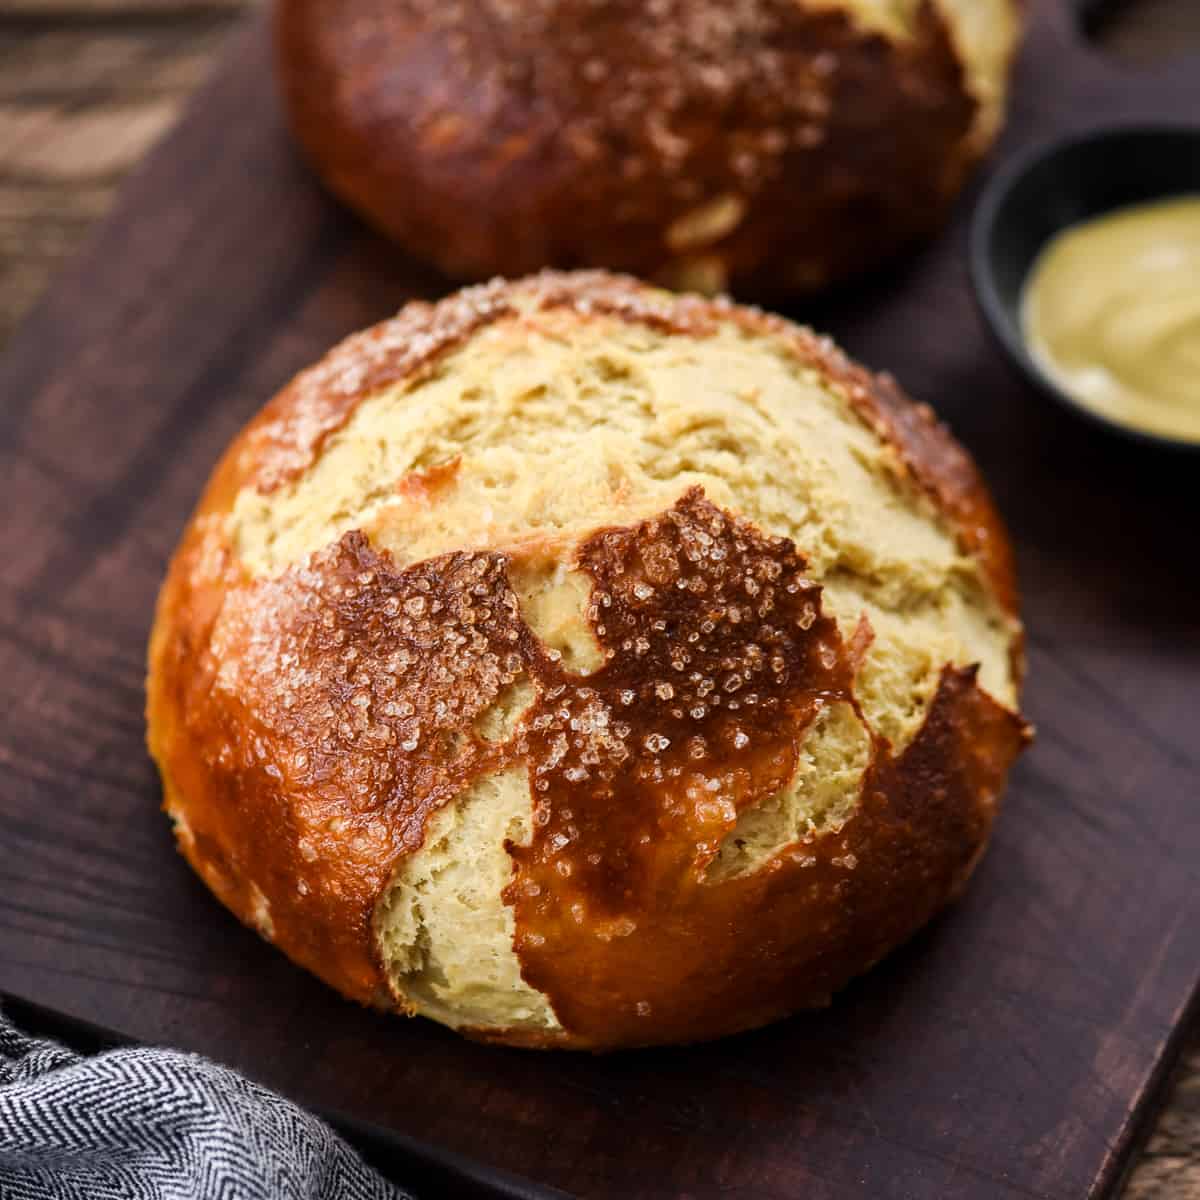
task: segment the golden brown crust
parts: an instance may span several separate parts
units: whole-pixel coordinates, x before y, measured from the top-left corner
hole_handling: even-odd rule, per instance
[[[208,573],[203,535],[185,540],[164,589],[151,652],[149,705],[152,749],[173,789],[168,806],[187,823],[181,846],[201,875],[243,920],[256,925],[255,894],[269,901],[272,939],[293,958],[357,1000],[371,1002],[388,994],[372,946],[370,915],[399,855],[420,846],[425,819],[476,775],[496,767],[495,750],[470,732],[474,719],[523,668],[534,649],[498,555],[460,553],[433,559],[399,573],[356,532],[275,579],[245,581],[223,556],[218,573]]]
[[[415,254],[460,279],[522,274],[546,266],[604,266],[679,283],[693,272],[746,295],[804,291],[863,270],[938,226],[970,167],[983,149],[959,52],[938,8],[922,4],[909,37],[891,39],[864,27],[842,9],[790,0],[758,0],[732,7],[714,0],[624,0],[513,4],[427,0],[282,0],[276,7],[277,63],[286,104],[296,136],[331,189]]]
[[[821,706],[849,700],[868,629],[843,642],[794,546],[712,506],[696,489],[655,519],[592,534],[574,564],[594,581],[589,621],[608,661],[585,679],[568,673],[523,621],[502,553],[461,551],[400,568],[355,532],[274,578],[250,579],[229,542],[225,520],[241,487],[270,488],[311,461],[367,389],[419,377],[447,346],[524,305],[645,322],[685,336],[705,336],[731,318],[838,381],[972,548],[970,523],[987,525],[993,544],[1004,535],[970,463],[932,418],[804,330],[724,303],[660,296],[619,277],[545,275],[530,283],[487,288],[482,306],[460,302],[449,317],[427,306],[355,341],[282,393],[228,450],[184,536],[161,594],[150,648],[149,735],[184,854],[223,901],[297,961],[360,1002],[395,1006],[372,934],[372,912],[402,856],[420,847],[429,815],[481,775],[525,764],[536,804],[531,845],[510,848],[517,951],[525,980],[548,996],[562,1032],[473,1031],[496,1041],[589,1047],[699,1039],[762,1023],[796,1007],[817,1003],[918,928],[960,885],[986,842],[1002,777],[1025,739],[1025,725],[975,687],[973,672],[947,668],[921,732],[898,759],[878,740],[860,804],[848,823],[783,852],[765,870],[716,882],[704,874],[740,810],[777,791],[791,776],[805,731]],[[498,745],[476,734],[478,715],[516,678],[532,682],[537,696],[510,740]],[[456,463],[396,481],[408,494],[433,497]],[[350,371],[362,345],[377,348],[355,383]]]
[[[691,494],[661,518],[595,536],[581,549],[580,566],[594,578],[597,634],[614,655],[605,668],[535,710],[529,740],[535,791],[534,839],[530,847],[509,847],[518,869],[505,897],[516,910],[516,946],[526,980],[548,996],[573,1044],[597,1048],[662,1041],[691,1042],[762,1024],[792,1010],[818,1004],[913,932],[952,895],[989,834],[1000,785],[1024,738],[1022,722],[977,691],[973,672],[948,670],[922,732],[898,761],[878,742],[859,809],[844,827],[801,840],[746,877],[716,881],[705,875],[741,811],[779,792],[793,775],[804,736],[820,705],[853,700],[853,661],[792,543],[764,536]]]
[[[595,896],[589,887],[563,881],[545,858],[550,825],[531,854],[518,853],[524,881],[533,881],[549,899],[540,915],[526,916],[519,898],[519,946],[527,980],[550,996],[569,1037],[472,1030],[473,1036],[531,1046],[568,1044],[592,1050],[651,1043],[699,1041],[760,1026],[800,1009],[825,1005],[836,991],[910,937],[958,893],[986,845],[1005,775],[1029,736],[1023,722],[975,687],[973,671],[947,668],[921,732],[897,760],[879,746],[857,811],[841,830],[799,842],[761,871],[716,885],[703,882],[685,841],[695,827],[672,828],[673,838],[633,847],[623,871],[635,882],[605,914],[611,928],[632,928],[627,936],[598,939],[590,923],[581,929],[555,914],[583,900],[593,911]],[[653,889],[663,880],[674,900],[664,912]],[[586,855],[563,850],[555,860],[575,868]],[[641,815],[652,820],[653,805],[646,799]]]
[[[912,933],[955,892],[988,837],[1000,784],[1025,737],[1023,722],[978,691],[973,671],[948,669],[921,733],[897,760],[878,742],[859,808],[845,827],[801,841],[750,877],[712,882],[704,874],[741,810],[778,791],[790,779],[805,731],[821,705],[851,699],[855,652],[844,645],[794,547],[718,510],[694,490],[660,518],[596,534],[582,548],[578,565],[595,581],[590,619],[611,659],[586,680],[564,671],[520,619],[500,555],[458,553],[399,570],[354,533],[275,580],[239,581],[198,535],[189,539],[171,571],[152,647],[150,706],[153,750],[171,786],[168,804],[187,825],[180,844],[195,868],[234,912],[343,993],[366,1003],[386,1004],[387,984],[371,935],[371,914],[400,856],[420,847],[427,818],[479,775],[526,763],[535,801],[532,845],[508,847],[517,869],[505,898],[516,910],[516,949],[527,981],[547,995],[563,1027],[540,1042],[593,1048],[712,1037],[819,1002]],[[512,740],[498,747],[475,736],[473,722],[507,683],[522,675],[534,680],[538,696]],[[476,1030],[482,1036],[538,1044],[535,1034]]]

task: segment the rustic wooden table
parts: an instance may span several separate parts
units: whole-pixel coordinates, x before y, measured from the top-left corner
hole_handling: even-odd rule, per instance
[[[59,266],[80,247],[93,223],[107,211],[122,179],[174,119],[184,101],[206,73],[238,17],[254,0],[0,0],[0,347]],[[1127,1185],[1128,1200],[1200,1197],[1200,1030],[1184,1060],[1157,1127]],[[1105,51],[1128,59],[1132,71],[1182,46],[1200,47],[1200,6],[1192,0],[1142,0],[1128,4],[1098,34]]]

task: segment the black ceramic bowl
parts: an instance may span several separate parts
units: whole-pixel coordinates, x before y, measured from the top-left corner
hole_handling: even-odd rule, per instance
[[[989,326],[1020,370],[1038,387],[1087,420],[1131,438],[1158,446],[1200,451],[1200,444],[1142,431],[1105,417],[1082,405],[1041,370],[1027,349],[1020,318],[1022,292],[1028,273],[1047,241],[1067,227],[1125,206],[1183,194],[1200,195],[1200,127],[1163,125],[1119,127],[1058,140],[1020,156],[990,180],[976,209],[971,230],[970,269],[977,298]]]

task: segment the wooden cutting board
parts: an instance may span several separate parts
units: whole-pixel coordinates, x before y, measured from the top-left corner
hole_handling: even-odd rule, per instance
[[[0,988],[142,1038],[208,1052],[305,1102],[379,1122],[588,1197],[1085,1197],[1114,1187],[1171,1060],[1200,982],[1200,462],[1135,449],[1054,410],[1008,371],[976,318],[965,279],[963,222],[899,269],[802,313],[939,409],[978,456],[1010,521],[1019,552],[1030,632],[1029,712],[1041,736],[1014,775],[996,841],[963,903],[824,1011],[708,1047],[597,1058],[471,1046],[428,1022],[386,1019],[345,1004],[227,916],[176,856],[141,739],[143,650],[155,590],[176,535],[222,445],[278,386],[340,336],[446,284],[402,259],[321,193],[288,146],[273,95],[265,30],[259,22],[126,193],[118,211],[13,342],[0,368],[0,953]],[[1184,62],[1144,80],[1105,63],[1077,41],[1061,0],[1035,0],[1010,128],[998,158],[1049,135],[1114,119],[1200,117],[1200,62]]]

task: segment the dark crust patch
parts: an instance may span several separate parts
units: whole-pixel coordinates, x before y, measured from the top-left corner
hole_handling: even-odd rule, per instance
[[[583,319],[602,315],[680,336],[707,337],[732,324],[749,337],[762,337],[845,393],[856,415],[894,449],[911,480],[934,504],[956,532],[964,549],[978,557],[1002,606],[1016,616],[1018,592],[1010,544],[986,486],[968,454],[927,406],[914,403],[889,375],[874,374],[853,363],[828,339],[757,308],[653,289],[628,276],[591,272],[544,272],[527,279],[466,289],[434,305],[414,301],[391,319],[341,343],[279,393],[231,448],[226,464],[231,486],[253,485],[265,493],[302,474],[316,460],[326,439],[349,420],[362,399],[385,386],[418,382],[442,356],[490,323],[514,316],[520,306],[543,312],[568,311]]]
[[[191,828],[180,847],[218,896],[245,922],[255,924],[258,893],[268,900],[275,944],[347,995],[367,1003],[394,1004],[372,935],[372,913],[401,856],[420,847],[429,815],[481,775],[526,763],[534,799],[532,844],[511,848],[517,950],[526,980],[545,993],[564,1026],[543,1042],[590,1047],[697,1039],[748,1027],[823,998],[915,930],[959,887],[986,841],[1000,784],[1024,737],[1024,725],[977,690],[972,672],[947,669],[923,730],[898,760],[879,742],[859,810],[842,830],[786,850],[764,871],[713,885],[703,875],[743,808],[777,791],[792,775],[802,737],[821,706],[852,698],[853,660],[794,547],[714,507],[695,489],[665,514],[628,528],[597,531],[580,549],[578,565],[594,582],[589,618],[609,661],[585,680],[566,672],[523,624],[501,553],[453,553],[400,570],[355,532],[274,580],[246,580],[221,532],[233,479],[226,463],[183,541],[163,590],[152,639],[148,700],[151,749],[165,777],[168,808]],[[478,739],[471,726],[505,686],[524,674],[538,693],[513,738],[499,746]],[[531,1044],[537,1035],[493,1030],[488,1036]]]
[[[694,1036],[684,1015],[701,959],[717,977],[740,971],[747,947],[714,946],[712,959],[693,919],[724,886],[704,884],[704,874],[744,809],[779,792],[793,776],[804,734],[822,705],[851,700],[852,672],[835,622],[821,612],[819,587],[804,576],[805,563],[789,541],[766,536],[708,504],[695,490],[665,515],[630,528],[599,533],[581,547],[578,563],[595,581],[590,617],[600,644],[612,655],[605,667],[537,707],[527,733],[534,794],[534,836],[530,847],[509,847],[518,871],[505,895],[516,911],[516,946],[527,980],[548,996],[565,1028],[578,1038],[604,1043]],[[655,958],[679,938],[688,945]]]
[[[507,582],[503,556],[483,553],[448,554],[398,572],[357,533],[353,533],[275,580],[240,582],[234,576],[199,578],[198,544],[186,544],[168,579],[152,644],[149,688],[151,747],[197,840],[188,858],[219,895],[242,918],[253,924],[252,882],[269,900],[276,943],[293,958],[353,997],[370,1002],[387,993],[373,949],[370,916],[399,856],[420,846],[426,818],[476,776],[499,766],[494,748],[472,735],[472,723],[538,652]]]
[[[408,249],[455,277],[517,276],[546,265],[607,267],[667,279],[692,255],[716,257],[732,290],[761,297],[807,290],[863,270],[938,227],[971,166],[985,149],[958,50],[941,14],[930,2],[920,6],[911,36],[895,40],[862,27],[845,11],[794,0],[753,0],[733,6],[717,0],[629,0],[459,4],[433,0],[357,0],[331,7],[325,0],[290,0],[276,6],[276,53],[282,89],[293,130],[318,171],[337,194]],[[709,244],[672,250],[666,230],[708,200],[737,196],[747,215]]]
[[[917,929],[958,890],[987,839],[1003,778],[1025,737],[1023,723],[976,689],[974,670],[948,670],[921,733],[898,760],[878,740],[858,811],[840,831],[800,841],[748,876],[712,884],[704,874],[741,811],[777,793],[793,775],[804,734],[821,706],[852,699],[852,659],[833,621],[820,614],[819,589],[803,577],[803,562],[789,542],[764,537],[692,495],[661,519],[592,538],[581,550],[580,565],[595,579],[597,634],[614,656],[604,669],[537,712],[528,738],[535,791],[534,839],[529,847],[509,847],[518,871],[505,894],[516,913],[516,946],[527,982],[546,994],[574,1043],[595,1048],[711,1038],[821,1002]]]
[[[625,937],[598,938],[590,924],[574,928],[549,912],[543,920],[522,916],[517,930],[525,978],[550,996],[574,1046],[595,1049],[704,1040],[763,1025],[802,1008],[824,1006],[833,994],[914,934],[963,887],[988,840],[1007,770],[1029,737],[1025,725],[975,686],[974,671],[947,667],[922,730],[897,760],[878,747],[857,811],[841,829],[785,849],[760,871],[714,885],[703,883],[693,868],[673,877],[685,858],[673,841],[637,847],[633,878],[642,882],[664,871],[675,890],[654,895],[636,884],[606,916],[608,929],[630,929]],[[561,906],[577,903],[572,879],[523,868],[522,880],[545,880]],[[532,1046],[560,1044],[559,1036],[475,1029],[472,1036]],[[582,849],[557,858],[574,868]]]

